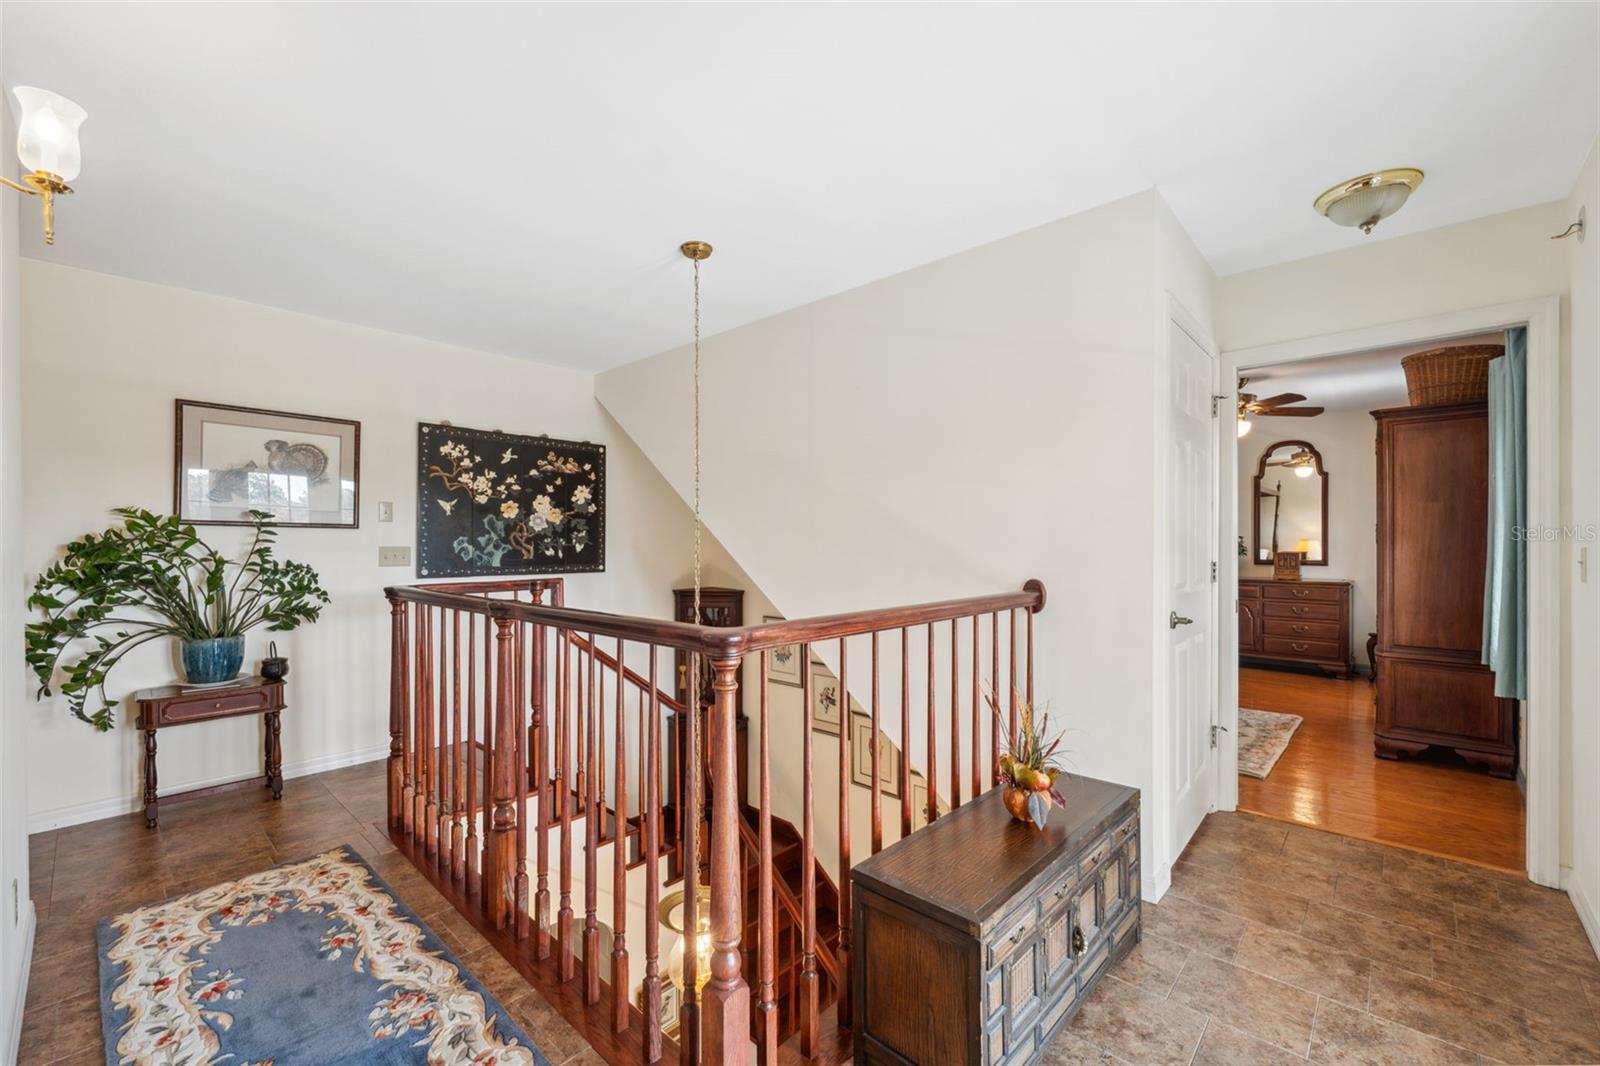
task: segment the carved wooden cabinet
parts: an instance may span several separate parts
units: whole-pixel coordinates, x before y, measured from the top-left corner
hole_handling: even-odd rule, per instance
[[[856,1062],[904,1064],[1015,1064],[1035,1062],[1108,968],[1140,939],[1139,791],[1089,778],[1062,776],[1066,806],[1054,809],[1043,832],[1011,819],[996,788],[856,866],[852,875],[855,948],[852,956]]]
[[[1492,671],[1480,663],[1487,542],[1488,488],[1488,428],[1486,403],[1377,410],[1378,544],[1376,755],[1389,758],[1421,752],[1430,745],[1448,747],[1499,776],[1514,777],[1517,763],[1516,701],[1494,697]]]
[[[1268,579],[1241,578],[1239,582],[1239,635],[1241,660],[1266,665],[1314,665],[1339,678],[1349,678],[1354,670],[1351,642],[1351,582],[1340,580],[1279,581]]]

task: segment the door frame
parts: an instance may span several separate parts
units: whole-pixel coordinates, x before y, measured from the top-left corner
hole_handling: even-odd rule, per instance
[[[1238,377],[1249,369],[1409,344],[1442,341],[1518,326],[1527,327],[1527,377],[1526,416],[1528,458],[1526,520],[1529,528],[1559,528],[1562,475],[1560,385],[1560,297],[1546,296],[1222,352],[1221,370],[1230,375],[1220,391],[1236,397]],[[1535,537],[1528,544],[1528,698],[1522,704],[1526,742],[1522,754],[1526,803],[1526,865],[1530,880],[1549,887],[1560,886],[1560,810],[1563,770],[1560,756],[1562,639],[1560,617],[1563,544]],[[1223,628],[1218,641],[1220,689],[1219,715],[1225,728],[1223,762],[1234,767],[1220,782],[1219,808],[1237,809],[1238,632],[1236,626]],[[1220,435],[1221,494],[1237,501],[1237,434]],[[1220,543],[1237,544],[1238,507],[1221,507]],[[1221,584],[1237,589],[1239,563],[1235,551],[1222,552]]]
[[[1213,362],[1212,395],[1221,393],[1222,355],[1208,328],[1171,291],[1166,291],[1158,327],[1156,371],[1153,392],[1155,413],[1154,552],[1152,703],[1160,715],[1152,730],[1151,799],[1147,806],[1148,838],[1154,841],[1142,888],[1143,898],[1157,902],[1170,886],[1172,866],[1188,841],[1175,839],[1175,757],[1168,657],[1170,561],[1172,527],[1167,498],[1169,436],[1169,395],[1172,355],[1170,326],[1174,324],[1203,349]],[[1221,744],[1215,750],[1216,763],[1210,807],[1218,810],[1223,798],[1221,782],[1236,768],[1236,751],[1228,752]],[[1223,486],[1216,471],[1212,478],[1212,519],[1206,527],[1219,533]],[[1221,567],[1212,586],[1212,625],[1218,630],[1222,629]],[[1220,722],[1223,705],[1219,684],[1223,671],[1215,668],[1212,679],[1212,722]],[[1222,455],[1221,419],[1213,419],[1213,450],[1219,461]],[[1210,544],[1212,559],[1219,559],[1219,542]],[[1214,633],[1214,646],[1220,648],[1225,634]]]

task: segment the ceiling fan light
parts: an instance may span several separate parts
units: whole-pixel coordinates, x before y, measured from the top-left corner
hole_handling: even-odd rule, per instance
[[[1360,176],[1326,190],[1314,202],[1314,209],[1339,225],[1360,228],[1365,233],[1370,233],[1377,223],[1400,210],[1423,179],[1423,172],[1415,168],[1395,168]]]
[[[1250,431],[1252,427],[1252,423],[1247,419],[1240,417],[1237,422],[1237,436],[1241,438],[1245,437]]]
[[[1310,478],[1314,472],[1312,467],[1304,465],[1295,467],[1295,475],[1300,478]]]

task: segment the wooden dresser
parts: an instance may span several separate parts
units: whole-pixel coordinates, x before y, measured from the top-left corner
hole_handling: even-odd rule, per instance
[[[1378,542],[1376,755],[1388,758],[1417,753],[1432,745],[1447,747],[1501,777],[1515,777],[1517,761],[1516,700],[1495,698],[1492,671],[1480,663],[1487,544],[1488,428],[1486,403],[1389,409],[1372,413],[1377,423]]]
[[[1351,639],[1351,582],[1342,580],[1277,581],[1270,579],[1239,578],[1239,647],[1241,661],[1270,665],[1291,664],[1315,666],[1344,680],[1354,673]]]
[[[1017,1065],[1037,1061],[1050,1037],[1064,1026],[1102,974],[1140,939],[1139,791],[1089,778],[1063,775],[1059,782],[1067,804],[1052,811],[1045,831],[1012,820],[996,788],[856,866],[852,874],[855,941],[852,982],[857,1063]]]

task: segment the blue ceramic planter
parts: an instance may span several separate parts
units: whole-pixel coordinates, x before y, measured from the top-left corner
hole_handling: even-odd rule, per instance
[[[190,684],[210,684],[231,680],[238,675],[243,661],[245,638],[241,635],[194,641],[182,641],[181,653],[184,669]]]

